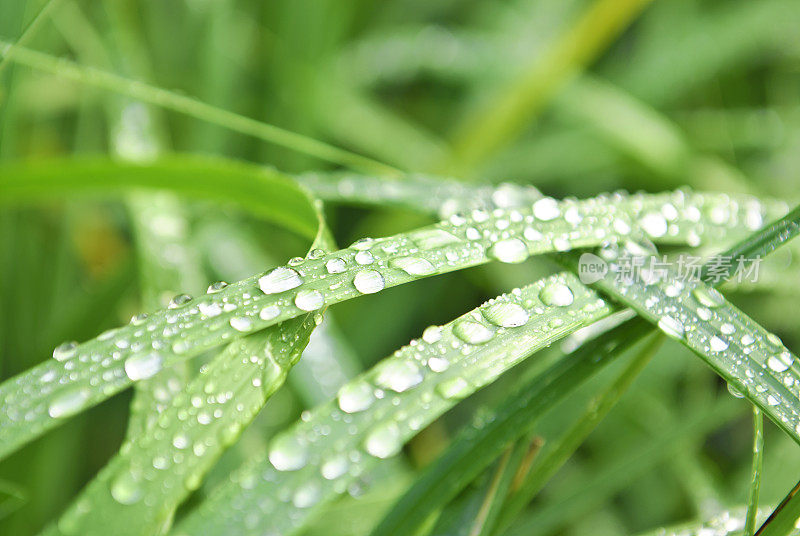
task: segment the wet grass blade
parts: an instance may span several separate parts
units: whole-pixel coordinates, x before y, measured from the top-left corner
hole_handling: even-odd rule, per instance
[[[580,327],[609,314],[610,309],[571,275],[559,274],[500,297],[442,327],[431,327],[418,339],[341,389],[337,400],[316,409],[273,441],[269,452],[248,463],[233,475],[231,483],[223,486],[176,528],[175,534],[260,534],[271,531],[282,534],[294,533],[314,514],[315,510],[346,490],[358,475],[365,474],[382,459],[397,454],[405,441],[465,397],[486,384],[532,353]],[[542,382],[537,404],[546,405],[555,391],[566,386],[569,376],[553,374],[552,382]]]
[[[752,476],[750,489],[748,497],[744,536],[753,536],[755,532],[755,527],[758,510],[759,493],[760,489],[763,460],[764,437],[763,420],[763,416],[760,409],[753,407],[753,449]]]

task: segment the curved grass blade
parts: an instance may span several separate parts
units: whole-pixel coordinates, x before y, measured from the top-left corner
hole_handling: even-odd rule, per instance
[[[784,536],[798,533],[797,521],[800,517],[800,481],[788,494],[784,499],[776,508],[756,533],[756,536]]]
[[[580,327],[609,314],[612,310],[569,274],[558,274],[498,298],[444,326],[428,328],[422,336],[341,389],[338,400],[320,407],[272,442],[269,454],[258,457],[235,473],[230,484],[224,485],[176,527],[175,534],[260,534],[272,532],[289,535],[299,529],[317,508],[346,490],[353,481],[383,459],[398,454],[404,442],[463,398],[491,381],[527,356]],[[542,383],[551,391],[563,387],[563,383]],[[548,397],[541,395],[540,404]]]
[[[312,252],[309,258],[236,283],[217,292],[189,301],[175,301],[174,308],[160,311],[80,345],[57,347],[52,361],[40,365],[0,385],[0,400],[11,410],[0,417],[0,423],[7,431],[0,439],[0,457],[66,418],[122,390],[132,381],[147,379],[138,373],[130,373],[131,363],[151,362],[150,374],[236,338],[329,305],[438,273],[444,273],[497,260],[504,262],[520,262],[533,254],[596,245],[616,232],[612,223],[622,216],[616,206],[603,197],[581,201],[542,198],[529,208],[489,212],[477,211],[468,218],[456,216],[445,222],[379,240],[363,239],[347,249],[326,255],[321,251]],[[205,193],[197,179],[190,183],[185,169],[176,182],[182,191]],[[3,181],[14,185],[15,194],[41,193],[41,182],[38,188],[27,187],[18,179]],[[284,194],[259,203],[279,203],[291,197],[273,182],[269,189]],[[133,177],[148,185],[153,179],[150,175],[133,173]],[[305,199],[299,190],[293,190],[295,198]],[[314,210],[306,205],[298,205],[302,210]]]
[[[0,54],[14,62],[84,84],[105,89],[153,105],[181,113],[293,150],[330,162],[374,173],[392,176],[402,175],[400,171],[390,166],[314,139],[213,106],[196,99],[95,68],[79,65],[68,60],[18,46],[0,40]]]
[[[755,407],[753,409],[753,419],[754,423],[753,428],[753,448],[752,477],[750,489],[748,498],[744,536],[753,536],[755,532],[755,526],[758,509],[759,493],[760,489],[763,458],[764,439],[763,432],[763,415],[759,409]]]

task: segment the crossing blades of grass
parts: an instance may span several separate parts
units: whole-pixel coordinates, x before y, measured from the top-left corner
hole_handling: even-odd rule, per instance
[[[530,354],[580,327],[609,314],[610,309],[571,275],[558,274],[500,297],[444,326],[427,328],[422,336],[341,389],[337,400],[318,408],[272,442],[269,452],[247,464],[233,475],[231,483],[223,486],[176,528],[176,534],[257,534],[270,533],[289,534],[299,529],[317,508],[344,491],[359,476],[364,474],[380,460],[397,454],[404,442],[463,398],[486,384]],[[565,377],[558,382],[541,384],[551,391],[564,386]],[[542,394],[539,403],[545,403],[548,397]]]
[[[432,226],[378,240],[362,239],[347,249],[328,254],[315,249],[307,260],[297,259],[266,274],[251,277],[193,300],[179,296],[169,309],[133,319],[131,323],[82,344],[67,343],[54,350],[54,360],[38,366],[0,385],[0,400],[12,410],[0,417],[6,432],[0,440],[0,455],[4,455],[71,415],[97,403],[131,384],[175,363],[250,333],[338,302],[439,273],[448,272],[497,260],[503,262],[520,262],[534,254],[596,245],[619,232],[613,223],[626,217],[607,197],[579,201],[542,198],[531,207],[502,211],[474,211],[469,218],[458,216]],[[298,201],[308,200],[299,189],[285,191],[278,186],[291,183],[269,182],[269,191],[278,194],[246,204],[280,204],[285,218],[301,228],[296,214],[288,212],[291,205],[305,212],[314,209]],[[43,192],[45,184],[55,181],[55,176],[28,174],[36,188],[16,175],[1,175],[17,198]],[[171,177],[178,190],[201,195],[212,189],[213,178],[206,173],[204,181],[183,168],[175,177],[165,172],[161,177]],[[133,172],[129,178],[149,186],[160,176]],[[236,197],[249,193],[246,186]],[[87,172],[87,182],[97,176]]]

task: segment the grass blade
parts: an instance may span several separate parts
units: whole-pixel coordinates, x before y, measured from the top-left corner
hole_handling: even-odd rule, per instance
[[[773,512],[756,533],[757,536],[785,536],[789,534],[793,534],[797,532],[797,519],[800,519],[800,481],[788,494]]]
[[[763,434],[763,416],[760,409],[753,407],[753,419],[754,423],[753,428],[753,447],[752,480],[748,498],[744,536],[753,536],[755,532],[756,517],[758,512],[758,506],[763,458],[764,439]]]
[[[500,297],[444,326],[427,330],[423,336],[344,387],[340,392],[338,400],[322,406],[273,441],[269,455],[262,455],[236,472],[231,484],[223,486],[176,528],[176,534],[261,534],[268,531],[288,535],[298,530],[317,508],[344,491],[357,475],[364,474],[378,462],[399,452],[404,442],[463,398],[488,383],[530,354],[576,329],[608,314],[610,310],[571,275],[559,274]],[[555,389],[564,387],[564,382],[553,382],[545,390],[551,396]],[[552,301],[555,291],[566,298],[566,291],[572,295],[572,300]],[[544,404],[547,398],[543,392],[538,402]]]

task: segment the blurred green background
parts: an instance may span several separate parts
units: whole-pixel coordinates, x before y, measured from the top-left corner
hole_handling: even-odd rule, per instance
[[[680,187],[797,199],[800,149],[800,0],[604,0],[429,1],[229,0],[64,0],[53,3],[31,31],[24,33],[46,2],[6,0],[0,2],[0,39],[10,43],[25,34],[28,47],[154,85],[360,153],[403,170],[441,174],[461,180],[530,183],[549,195],[581,197],[618,189],[658,191]],[[84,340],[180,293],[199,294],[212,280],[237,280],[304,253],[308,245],[300,238],[237,213],[225,205],[130,196],[122,200],[67,199],[36,206],[0,207],[0,380],[41,363],[62,340]],[[750,416],[748,403],[732,399],[714,374],[678,344],[667,343],[619,405],[529,509],[541,534],[620,534],[687,519],[745,500],[750,467]],[[172,152],[218,155],[298,172],[336,167],[183,114],[151,107],[117,95],[10,62],[0,66],[0,158],[4,162],[93,154],[143,161]],[[371,365],[420,334],[425,325],[446,322],[491,297],[553,269],[540,259],[517,266],[490,266],[423,281],[336,306],[328,330],[343,376]],[[123,436],[130,393],[125,393],[76,418],[0,463],[0,534],[31,535],[55,516],[118,448]],[[303,410],[327,397],[301,367],[214,471],[198,497]],[[727,294],[750,315],[781,336],[789,348],[797,348],[797,280],[783,280],[770,288]],[[183,271],[179,280],[152,284],[159,277],[142,269],[150,252],[135,241],[152,205],[180,218],[182,248],[167,251]],[[328,206],[329,223],[339,244],[416,228],[428,220],[404,211]],[[503,395],[503,379],[422,432],[405,451],[410,471],[427,463],[482,402]],[[800,475],[800,452],[776,429],[769,426],[762,492],[764,503],[778,501]],[[336,513],[343,534],[385,498],[377,489],[368,502],[347,499]],[[706,412],[710,425],[688,427],[690,418]],[[330,525],[310,532],[330,535]]]

